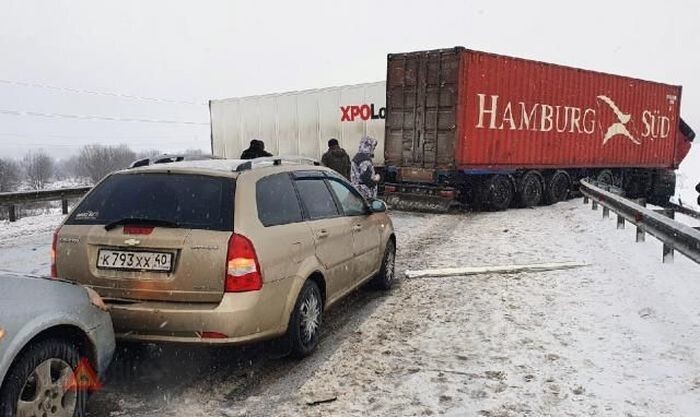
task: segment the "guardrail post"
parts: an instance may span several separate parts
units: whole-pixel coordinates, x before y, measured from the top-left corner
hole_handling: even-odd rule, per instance
[[[639,224],[637,224],[636,233],[636,242],[644,242],[645,240],[645,233],[643,227]],[[638,204],[643,207],[646,207],[646,199],[642,198],[635,200],[637,204]]]
[[[622,215],[618,214],[617,217],[617,229],[624,229],[625,227],[625,219]]]
[[[598,202],[596,200],[592,200],[592,206],[591,206],[594,211],[598,209]]]
[[[585,195],[584,194],[583,200],[583,204],[588,204],[589,202],[589,197]]]
[[[636,242],[644,242],[645,240],[645,233],[643,228],[641,225],[637,225],[636,232]]]
[[[663,243],[662,263],[673,263],[674,257],[674,249],[671,244]],[[672,219],[675,219],[675,211],[671,209],[656,210],[661,214]]]
[[[674,251],[673,247],[665,243],[663,245],[663,255],[662,262],[665,263],[673,263],[674,257]]]
[[[9,217],[9,221],[11,222],[15,222],[16,220],[16,206],[13,204],[8,206]]]
[[[609,218],[609,208],[607,206],[603,206],[602,217],[605,218]]]
[[[68,201],[67,199],[63,199],[61,200],[62,210],[62,214],[66,215],[67,213],[68,215]]]

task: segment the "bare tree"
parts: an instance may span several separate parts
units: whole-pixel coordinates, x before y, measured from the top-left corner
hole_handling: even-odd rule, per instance
[[[72,155],[71,157],[64,159],[58,161],[56,169],[56,178],[63,179],[81,177],[80,166],[78,158],[78,155]]]
[[[23,157],[22,162],[26,178],[33,189],[42,189],[48,181],[53,176],[55,166],[54,159],[42,150],[35,152],[29,152]]]
[[[6,192],[15,191],[18,184],[19,184],[21,175],[21,169],[19,165],[15,160],[11,159],[0,159],[0,192]]]
[[[108,174],[114,171],[126,168],[136,159],[136,155],[127,145],[111,146],[107,146],[96,144],[88,145],[82,148],[78,156],[78,172],[80,176],[90,178],[95,184]]]
[[[135,159],[139,159],[150,158],[160,155],[164,153],[159,150],[155,149],[148,149],[150,150],[146,150],[138,152]]]

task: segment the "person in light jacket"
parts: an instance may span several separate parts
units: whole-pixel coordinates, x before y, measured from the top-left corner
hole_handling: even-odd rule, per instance
[[[354,185],[366,199],[376,198],[377,194],[377,187],[381,177],[375,173],[374,166],[372,160],[377,143],[376,139],[366,136],[361,139],[358,152],[353,158],[351,162],[351,181]]]

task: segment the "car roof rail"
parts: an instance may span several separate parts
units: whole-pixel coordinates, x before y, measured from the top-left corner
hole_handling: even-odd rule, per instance
[[[146,157],[132,162],[129,168],[134,168],[151,165],[158,164],[178,162],[188,160],[201,160],[224,159],[220,157],[208,154],[171,154],[163,153],[165,154],[155,155],[150,157]]]
[[[317,166],[321,165],[320,161],[314,158],[303,156],[290,155],[292,156],[281,156],[261,157],[248,160],[238,165],[235,169],[236,172],[240,172],[253,169],[257,167],[268,166],[275,166],[282,165],[283,162],[303,165],[306,164]]]

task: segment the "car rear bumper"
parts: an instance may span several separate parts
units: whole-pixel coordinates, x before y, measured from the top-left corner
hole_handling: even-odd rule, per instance
[[[140,301],[118,302],[114,300],[108,300],[117,339],[125,340],[206,344],[241,344],[270,338],[280,335],[286,330],[287,324],[285,311],[293,279],[287,279],[271,283],[266,283],[260,291],[233,293],[225,293],[218,304],[150,301]]]

